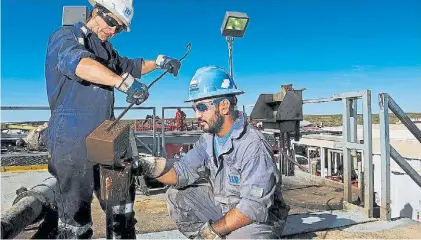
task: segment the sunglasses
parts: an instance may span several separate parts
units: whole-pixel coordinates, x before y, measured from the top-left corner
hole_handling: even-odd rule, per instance
[[[196,112],[196,111],[203,112],[208,111],[212,105],[218,104],[220,102],[229,98],[221,98],[211,101],[207,102],[203,102],[195,104],[192,105],[193,110]]]
[[[124,26],[119,24],[118,21],[105,13],[101,11],[99,15],[100,15],[103,20],[105,21],[108,26],[112,27],[116,27],[115,32],[115,33],[119,33],[125,28]]]

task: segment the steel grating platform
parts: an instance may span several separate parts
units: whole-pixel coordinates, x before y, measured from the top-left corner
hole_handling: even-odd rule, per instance
[[[48,152],[38,152],[36,153],[13,153],[1,154],[0,159],[1,168],[0,171],[3,172],[24,171],[31,170],[46,170],[48,167]]]
[[[0,160],[1,166],[24,166],[31,165],[48,164],[48,153],[46,152],[43,152],[39,153],[27,153],[21,154],[23,153],[15,154],[17,153],[9,154],[3,154],[0,156]]]

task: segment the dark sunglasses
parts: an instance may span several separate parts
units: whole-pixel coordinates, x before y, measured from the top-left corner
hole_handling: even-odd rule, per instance
[[[118,21],[113,18],[105,13],[101,11],[99,14],[104,21],[105,21],[108,26],[112,27],[116,27],[115,32],[115,33],[119,33],[125,28],[124,26],[119,24]]]
[[[197,111],[201,112],[205,112],[205,111],[209,110],[210,106],[214,105],[226,99],[230,99],[228,98],[219,98],[209,102],[203,102],[195,104],[192,105],[192,107],[195,112]]]

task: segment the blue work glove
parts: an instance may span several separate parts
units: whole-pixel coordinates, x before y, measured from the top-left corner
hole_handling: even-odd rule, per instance
[[[158,56],[155,61],[155,65],[157,69],[164,69],[171,73],[176,77],[181,66],[181,62],[179,60],[163,55],[158,55]]]
[[[138,105],[139,105],[148,99],[149,95],[148,89],[146,85],[136,80],[133,76],[128,73],[125,73],[122,75],[123,79],[122,83],[117,86],[116,85],[116,89],[127,94],[126,101],[129,103],[134,103]]]

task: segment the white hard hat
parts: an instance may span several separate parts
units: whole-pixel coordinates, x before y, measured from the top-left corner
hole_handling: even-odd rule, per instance
[[[96,3],[102,6],[118,17],[126,26],[127,30],[125,31],[130,32],[130,28],[129,27],[134,14],[134,8],[133,10],[132,0],[88,0],[91,5],[95,7]]]

